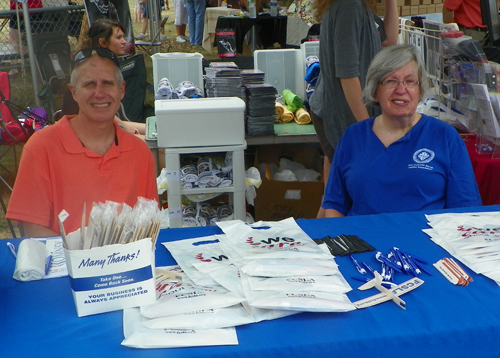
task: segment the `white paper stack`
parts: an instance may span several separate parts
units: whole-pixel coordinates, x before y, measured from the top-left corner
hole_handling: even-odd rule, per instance
[[[485,213],[454,213],[446,214],[426,215],[429,225],[433,229],[423,229],[431,238],[435,242],[475,272],[486,276],[494,280],[500,285],[500,212],[489,212]]]

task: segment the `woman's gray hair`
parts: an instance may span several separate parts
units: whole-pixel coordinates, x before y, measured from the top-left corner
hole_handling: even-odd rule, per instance
[[[425,93],[428,89],[427,78],[424,62],[418,49],[412,45],[394,45],[382,49],[372,60],[368,69],[366,83],[362,93],[362,100],[365,105],[379,107],[379,103],[374,98],[378,85],[389,75],[412,61],[416,62],[417,66],[420,91],[420,100],[422,100]]]

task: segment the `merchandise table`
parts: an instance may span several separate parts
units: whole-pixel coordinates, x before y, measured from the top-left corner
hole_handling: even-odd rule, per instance
[[[464,267],[475,279],[467,287],[453,286],[429,264],[427,268],[433,276],[423,275],[424,285],[402,296],[407,308],[403,310],[393,303],[388,302],[366,309],[342,313],[303,313],[276,320],[236,327],[240,345],[170,349],[156,349],[146,350],[129,348],[119,345],[123,339],[121,311],[77,318],[68,278],[61,278],[29,282],[19,282],[12,279],[14,260],[4,241],[0,247],[0,304],[2,348],[1,357],[37,357],[44,351],[55,357],[210,357],[421,357],[498,357],[500,350],[500,288],[495,282]],[[420,229],[427,228],[424,212],[416,212],[327,219],[298,220],[298,224],[313,238],[345,234],[355,234],[385,253],[394,245],[432,263],[450,255],[431,241]],[[199,228],[169,229],[161,231],[156,249],[156,266],[175,264],[162,242],[221,233],[218,227]],[[337,257],[336,261],[345,277],[355,289],[360,285],[350,277],[357,274],[349,257]],[[354,301],[379,293],[374,289],[367,291],[354,290],[347,295]],[[447,212],[500,211],[500,206],[456,209]],[[378,268],[372,252],[357,255],[358,259]],[[408,280],[411,276],[398,274],[394,280],[398,283]],[[8,240],[18,246],[21,239]],[[443,212],[434,211],[427,214]]]
[[[256,38],[259,38],[264,48],[271,48],[275,42],[279,43],[282,49],[286,47],[287,21],[287,16],[280,16],[272,17],[268,14],[257,15],[257,18],[251,18],[235,16],[221,17],[217,20],[216,29],[234,29],[237,53],[243,53],[243,43],[246,35],[254,26],[259,29],[256,32]],[[253,45],[252,51],[255,49]]]
[[[241,10],[237,9],[233,9],[225,7],[207,7],[205,11],[204,27],[202,47],[210,54],[212,53],[213,44],[215,39],[217,21],[220,16],[228,16]]]
[[[476,152],[475,143],[476,145],[476,136],[472,134],[470,135],[462,135],[466,145],[472,165],[483,205],[495,205],[500,204],[500,159],[492,159],[492,153],[488,152],[480,154]]]

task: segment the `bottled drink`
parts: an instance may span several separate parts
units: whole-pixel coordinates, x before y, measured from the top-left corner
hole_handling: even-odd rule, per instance
[[[272,17],[276,17],[278,12],[277,7],[277,1],[275,0],[271,0],[270,3],[270,9],[271,15]]]
[[[249,17],[252,18],[256,18],[256,5],[254,0],[250,0],[248,1],[249,11]]]

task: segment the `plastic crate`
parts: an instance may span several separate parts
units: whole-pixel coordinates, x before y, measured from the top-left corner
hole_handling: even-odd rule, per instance
[[[254,68],[259,69],[265,73],[265,82],[274,86],[280,95],[284,91],[282,90],[287,89],[305,99],[305,84],[304,80],[305,70],[305,58],[302,57],[302,51],[295,49],[284,49],[282,50],[258,50],[254,52]]]
[[[203,56],[199,53],[158,53],[151,56],[153,67],[153,86],[156,88],[161,78],[166,77],[174,88],[178,87],[179,83],[185,81],[189,81],[203,90],[203,73],[202,64]]]

